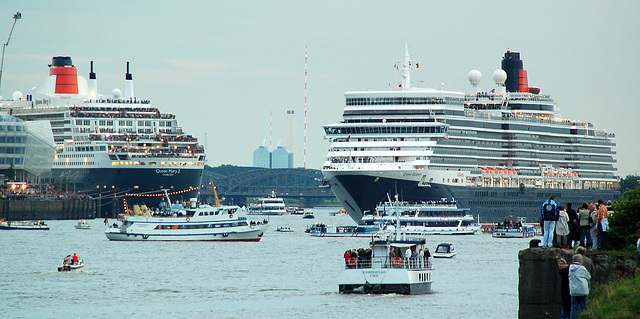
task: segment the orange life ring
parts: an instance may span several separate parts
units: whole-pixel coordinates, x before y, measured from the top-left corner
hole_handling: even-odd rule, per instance
[[[352,257],[348,259],[348,265],[352,266],[356,265],[356,258]]]
[[[232,218],[233,218],[233,214],[230,214],[229,217]]]
[[[392,263],[395,265],[400,265],[402,262],[402,258],[398,257],[394,257],[392,260]]]
[[[186,219],[187,222],[190,222],[190,218],[188,216]]]

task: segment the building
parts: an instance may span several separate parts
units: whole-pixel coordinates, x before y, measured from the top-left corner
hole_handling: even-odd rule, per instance
[[[255,167],[266,168],[271,168],[271,153],[265,146],[261,146],[253,152],[253,166]]]
[[[271,168],[293,168],[293,153],[289,152],[285,147],[280,146],[271,153],[272,163]]]

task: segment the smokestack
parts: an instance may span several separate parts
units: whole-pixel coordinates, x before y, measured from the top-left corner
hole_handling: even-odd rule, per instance
[[[135,96],[134,95],[133,85],[132,76],[129,72],[129,62],[127,62],[126,74],[125,79],[126,79],[125,96],[125,100],[133,100]]]
[[[55,94],[78,94],[78,87],[77,70],[75,66],[73,66],[71,58],[69,57],[58,56],[52,58],[52,63],[50,66],[50,75],[56,75],[55,86]]]
[[[287,133],[286,146],[287,150],[291,153],[294,153],[295,130],[295,117],[294,110],[287,110],[287,116],[286,121]]]
[[[90,65],[89,82],[89,97],[91,100],[95,100],[97,96],[97,79],[93,69],[93,62],[92,60]]]

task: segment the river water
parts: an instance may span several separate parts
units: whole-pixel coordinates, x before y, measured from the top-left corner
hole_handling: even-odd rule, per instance
[[[366,238],[315,238],[304,232],[305,227],[315,222],[336,225],[354,225],[349,216],[330,216],[328,208],[314,210],[315,220],[303,219],[300,214],[270,217],[271,226],[259,243],[185,242],[113,242],[106,239],[104,220],[89,220],[90,230],[75,230],[76,221],[48,221],[51,231],[0,231],[0,256],[4,266],[0,270],[0,318],[59,318],[73,316],[96,318],[206,318],[339,318],[516,318],[518,309],[518,251],[527,248],[529,239],[494,239],[488,234],[456,236],[433,235],[427,238],[428,247],[433,251],[439,242],[451,242],[459,253],[453,259],[435,259],[433,293],[425,295],[342,295],[338,293],[338,282],[344,263],[343,254],[346,249],[367,248],[370,240]],[[57,272],[63,257],[76,252],[87,264],[82,270],[75,272]],[[292,233],[276,232],[276,226],[288,226],[297,229]],[[263,220],[264,216],[249,216],[249,219]]]

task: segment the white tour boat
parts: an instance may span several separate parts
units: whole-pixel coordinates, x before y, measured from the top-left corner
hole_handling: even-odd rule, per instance
[[[213,206],[201,203],[197,203],[197,199],[192,198],[188,207],[184,207],[180,204],[173,204],[170,211],[152,215],[147,209],[143,215],[123,216],[121,227],[110,228],[105,232],[108,240],[121,241],[195,241],[259,241],[268,227],[268,222],[265,220],[261,222],[248,221],[246,217],[240,217],[237,212],[241,209],[237,206]]]
[[[412,203],[404,201],[398,201],[397,195],[395,201],[390,201],[379,204],[373,214],[366,212],[362,219],[363,223],[367,225],[377,225],[386,226],[388,231],[395,232],[395,227],[396,215],[399,215],[400,232],[409,236],[419,236],[437,234],[474,234],[480,231],[481,227],[476,217],[474,217],[470,209],[457,207],[456,202],[447,200]]]
[[[422,251],[426,248],[424,239],[408,240],[399,240],[397,235],[391,239],[372,239],[370,250],[363,251],[356,256],[351,256],[347,259],[345,253],[345,268],[340,276],[339,293],[382,293],[415,294],[431,293],[433,265],[429,258],[419,257],[412,257],[406,258],[407,250],[411,254]]]
[[[309,227],[308,227],[306,232],[315,237],[371,237],[380,231],[380,227],[376,225],[343,226],[327,225],[321,223],[317,223]]]
[[[42,221],[0,221],[0,230],[48,230],[51,228],[47,224]]]
[[[524,222],[524,218],[519,217],[516,222],[510,222],[505,220],[503,223],[498,223],[493,227],[492,236],[495,238],[527,238],[535,236],[535,228],[532,224],[528,224]]]
[[[276,196],[275,191],[269,196],[260,198],[255,201],[250,203],[248,209],[248,214],[253,215],[282,215],[288,213],[286,209],[284,199],[280,198]]]

